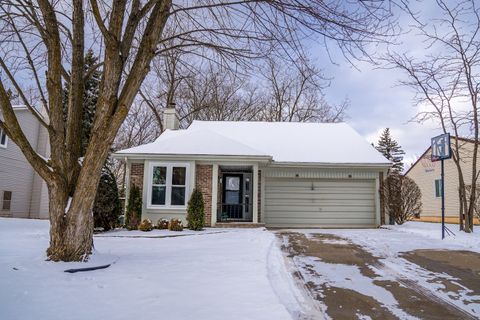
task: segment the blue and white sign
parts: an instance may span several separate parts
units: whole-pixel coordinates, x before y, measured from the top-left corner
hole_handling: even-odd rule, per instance
[[[451,158],[450,135],[451,134],[447,133],[432,138],[431,141],[431,161],[437,161]]]

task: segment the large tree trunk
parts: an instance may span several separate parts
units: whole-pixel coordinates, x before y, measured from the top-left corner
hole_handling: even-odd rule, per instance
[[[55,261],[84,261],[92,251],[93,245],[93,217],[92,212],[93,202],[81,201],[81,206],[76,208],[74,212],[70,204],[74,201],[68,195],[66,186],[60,183],[56,183],[49,186],[49,198],[50,222],[51,226],[50,231],[50,245],[47,251],[49,259]]]
[[[51,224],[50,239],[50,246],[47,251],[48,258],[54,261],[83,261],[87,259],[88,255],[92,253],[93,245],[93,213],[92,211],[103,165],[108,155],[108,151],[114,135],[107,138],[100,136],[94,131],[91,137],[92,141],[87,150],[78,178],[75,184],[75,190],[72,197],[69,197],[67,185],[68,184],[56,181],[49,185],[50,211],[50,220]]]

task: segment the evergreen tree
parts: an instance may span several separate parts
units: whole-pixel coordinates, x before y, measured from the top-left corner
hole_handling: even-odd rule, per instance
[[[115,228],[121,211],[121,206],[119,200],[117,184],[113,173],[106,165],[102,171],[102,173],[93,209],[94,215],[94,223],[95,227],[102,227],[106,231]]]
[[[202,192],[197,188],[195,188],[192,193],[192,194],[188,203],[187,214],[188,228],[192,230],[202,230],[204,226],[205,220],[205,211],[204,206],[205,208]]]
[[[95,114],[96,106],[98,98],[99,92],[99,85],[101,80],[102,72],[97,69],[91,71],[98,62],[98,59],[90,48],[87,52],[84,58],[85,67],[84,68],[86,74],[89,73],[85,81],[84,94],[84,107],[83,112],[82,135],[82,155],[85,154],[87,145],[89,140]]]
[[[136,185],[132,185],[129,195],[126,218],[125,223],[126,228],[130,230],[136,230],[140,224],[142,208],[142,200],[140,190]]]
[[[379,139],[377,146],[374,147],[385,156],[389,160],[393,162],[393,165],[391,169],[391,173],[401,174],[403,171],[403,157],[405,153],[402,149],[400,145],[391,136],[389,128],[385,128],[382,134]]]

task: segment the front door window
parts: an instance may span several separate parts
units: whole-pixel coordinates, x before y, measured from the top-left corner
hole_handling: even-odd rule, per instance
[[[239,204],[240,202],[240,177],[228,176],[226,177],[225,194],[225,202],[228,204]]]

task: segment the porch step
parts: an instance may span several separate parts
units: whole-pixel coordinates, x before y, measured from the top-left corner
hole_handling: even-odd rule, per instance
[[[256,228],[265,227],[265,224],[263,223],[242,222],[222,222],[220,223],[216,223],[215,226],[217,228]]]

